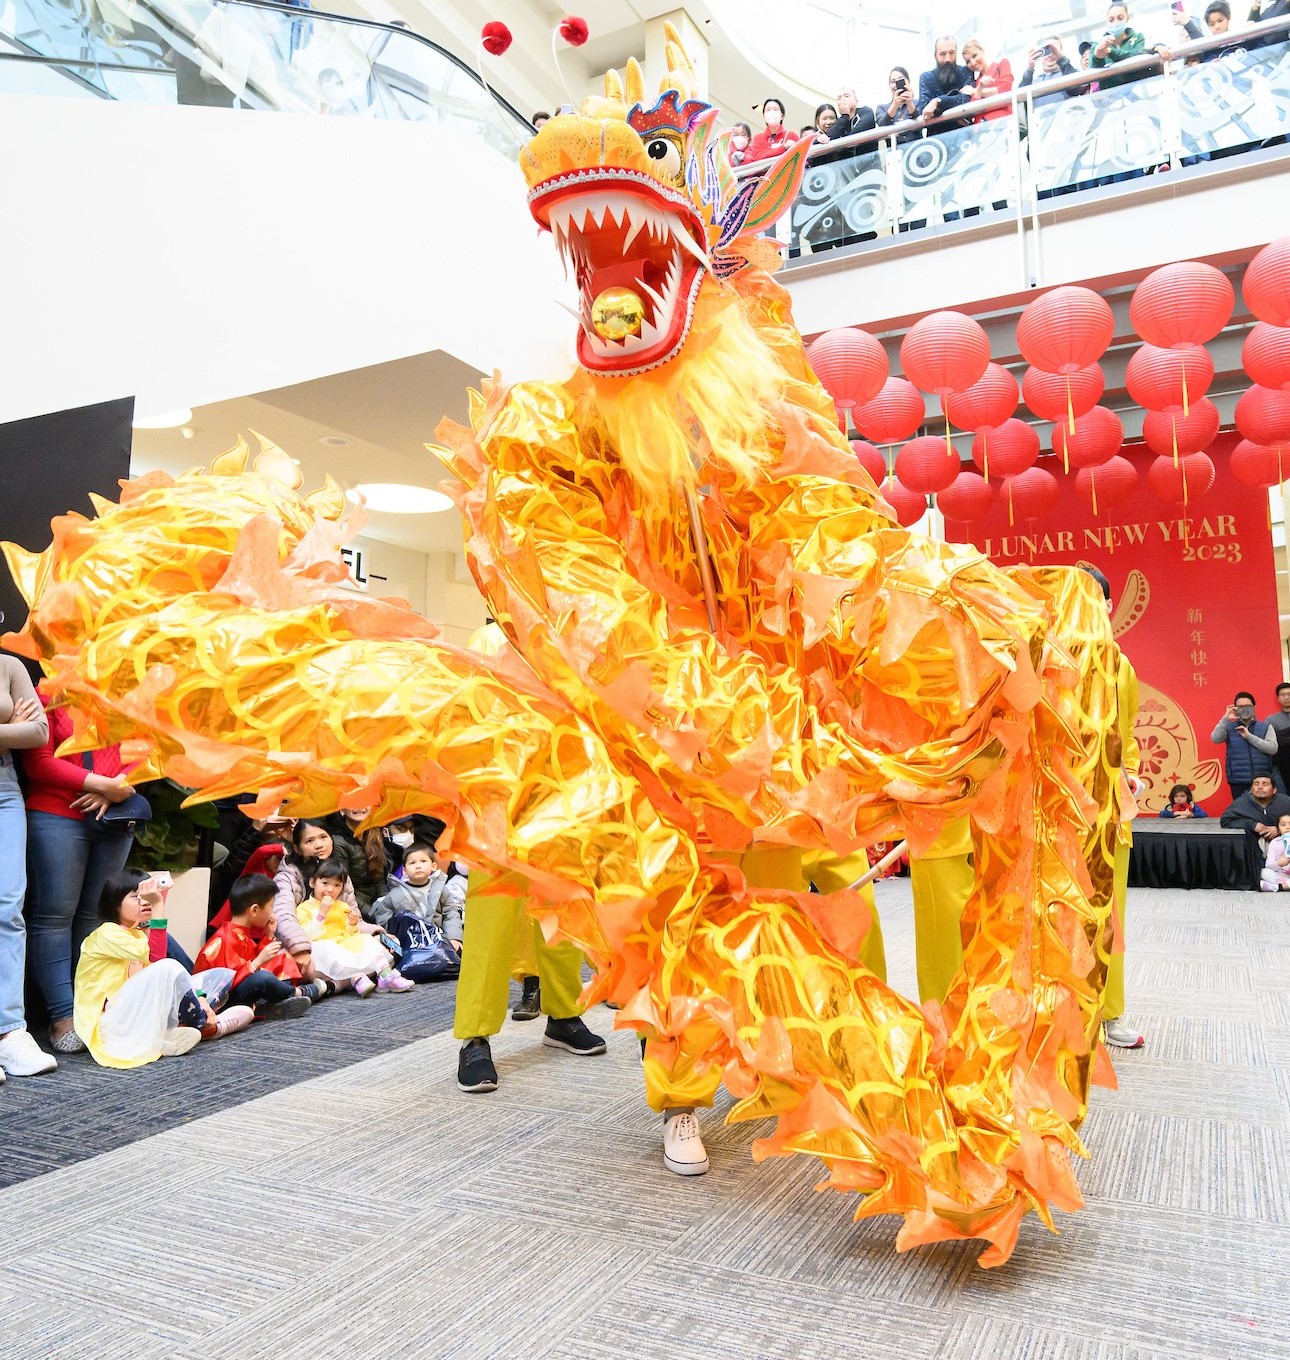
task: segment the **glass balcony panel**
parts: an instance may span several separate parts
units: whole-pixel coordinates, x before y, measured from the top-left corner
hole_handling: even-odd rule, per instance
[[[439,123],[479,137],[506,156],[515,156],[532,130],[520,115],[497,104],[467,67],[432,43],[397,27],[292,7],[205,0],[0,0],[0,91],[48,87],[48,76],[32,76],[38,66],[64,77],[62,91],[115,99]]]
[[[1225,53],[1209,61],[1183,68],[1177,75],[1182,154],[1188,158],[1244,147],[1290,132],[1290,45],[1284,43]]]
[[[1010,116],[943,132],[905,143],[896,148],[903,202],[897,206],[900,223],[944,220],[1002,203],[1017,203],[1015,134]]]
[[[1030,120],[1029,155],[1035,186],[1041,193],[1129,178],[1168,161],[1170,155],[1166,132],[1166,107],[1162,97],[1164,76],[1149,76],[1123,85],[1081,94],[1075,98],[1051,96],[1037,101]]]

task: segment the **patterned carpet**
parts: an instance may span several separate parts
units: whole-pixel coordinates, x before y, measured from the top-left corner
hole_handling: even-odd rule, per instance
[[[0,1089],[0,1164],[13,1183],[0,1193],[0,1354],[7,1360],[259,1360],[277,1356],[522,1357],[526,1360],[788,1360],[793,1357],[1103,1360],[1290,1357],[1290,912],[1284,897],[1140,890],[1130,896],[1129,1016],[1148,1033],[1147,1050],[1119,1057],[1120,1092],[1099,1092],[1084,1131],[1095,1158],[1079,1172],[1089,1205],[1052,1236],[1029,1218],[1012,1261],[999,1272],[975,1269],[976,1246],[944,1246],[896,1256],[894,1219],[853,1224],[846,1198],[813,1192],[817,1171],[804,1158],[753,1166],[747,1149],[764,1128],[703,1118],[713,1171],[686,1182],[662,1170],[656,1121],[643,1107],[636,1045],[616,1033],[604,1058],[578,1058],[540,1048],[541,1025],[509,1025],[494,1045],[503,1088],[489,1097],[458,1094],[446,987],[404,998],[340,999],[294,1026],[270,1026],[132,1076],[76,1070]],[[879,889],[895,983],[912,976],[907,883]],[[611,1017],[601,1010],[588,1018],[605,1033]]]

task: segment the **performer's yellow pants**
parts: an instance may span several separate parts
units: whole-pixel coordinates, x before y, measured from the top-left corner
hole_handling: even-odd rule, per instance
[[[516,918],[510,976],[515,980],[521,982],[525,978],[538,975],[536,939],[541,935],[540,929],[534,932],[532,920],[520,912]]]
[[[1109,962],[1103,1000],[1103,1020],[1114,1020],[1122,1017],[1125,1010],[1125,950],[1112,951]],[[1127,879],[1131,846],[1117,843],[1115,851],[1113,870],[1113,908],[1118,916],[1122,935],[1126,933]]]
[[[500,1030],[506,1014],[510,973],[516,936],[527,927],[535,959],[534,970],[540,979],[543,1009],[550,1018],[561,1019],[580,1015],[582,954],[573,944],[547,945],[538,924],[522,912],[525,895],[521,886],[515,894],[498,890],[502,880],[472,869],[464,916],[463,951],[455,1003],[454,1035],[460,1039],[492,1036]]]
[[[812,881],[822,893],[846,888],[868,869],[868,858],[861,852],[842,861],[814,853],[804,859],[801,851],[793,848],[763,847],[745,853],[738,860],[750,886],[800,890]],[[709,1066],[697,1071],[692,1056],[668,1046],[668,1061],[659,1059],[659,1044],[647,1041],[643,1058],[647,1103],[656,1111],[693,1106],[711,1106],[721,1079],[720,1069]],[[874,901],[872,884],[863,889],[872,913],[872,924],[861,946],[860,957],[865,966],[886,981],[885,955],[881,927]],[[709,1022],[691,1028],[686,1048],[701,1053],[717,1038],[717,1027]]]
[[[944,1001],[952,979],[962,960],[961,917],[975,880],[971,859],[972,845],[969,819],[965,817],[951,821],[922,856],[909,858],[913,902],[917,981],[920,1000]]]

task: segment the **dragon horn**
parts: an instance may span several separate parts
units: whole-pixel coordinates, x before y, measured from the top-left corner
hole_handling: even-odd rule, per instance
[[[678,31],[670,21],[665,20],[664,25],[666,58],[668,70],[659,87],[659,92],[663,93],[674,88],[684,98],[695,98],[697,90],[697,74]]]
[[[634,57],[629,57],[626,66],[626,91],[625,100],[628,105],[643,104],[645,89],[644,74],[640,65]]]
[[[624,90],[622,78],[616,69],[611,68],[604,73],[603,81],[605,98],[619,102],[624,102]]]

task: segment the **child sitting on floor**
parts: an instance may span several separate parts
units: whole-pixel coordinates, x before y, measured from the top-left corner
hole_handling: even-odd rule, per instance
[[[1265,866],[1261,872],[1260,889],[1266,892],[1277,892],[1283,889],[1290,889],[1290,813],[1278,819],[1278,835],[1268,844]]]
[[[205,1027],[214,1037],[250,1023],[249,1010],[235,1007],[217,1017],[182,964],[168,957],[149,963],[148,923],[162,895],[146,876],[127,870],[108,875],[100,896],[99,915],[103,922],[84,942],[76,972],[74,992],[74,1027],[98,1064],[115,1068],[131,1068],[151,1063],[159,1057],[184,1055],[200,1042]]]
[[[336,989],[323,979],[303,984],[302,974],[293,956],[284,951],[274,935],[274,903],[277,890],[273,880],[261,874],[243,875],[232,883],[228,904],[229,920],[215,931],[198,956],[203,967],[221,967],[234,970],[229,997],[232,1004],[252,1007],[258,1020],[296,1019],[309,1010],[310,1005]]]
[[[436,925],[459,954],[461,949],[466,882],[465,876],[455,873],[451,876],[439,863],[433,847],[423,842],[414,842],[404,850],[402,879],[391,880],[390,891],[372,903],[371,918],[379,926],[385,926],[397,912],[410,912]]]
[[[1168,805],[1158,814],[1162,818],[1203,818],[1207,816],[1205,809],[1194,804],[1192,800],[1192,790],[1190,786],[1179,783],[1170,788]]]
[[[393,965],[393,957],[379,941],[380,927],[363,920],[357,908],[346,903],[341,897],[347,878],[344,867],[335,859],[324,859],[313,869],[309,884],[311,895],[296,908],[297,919],[311,943],[315,970],[336,982],[351,981],[355,992],[364,997],[374,989],[398,993],[411,990],[415,984],[401,976]]]

